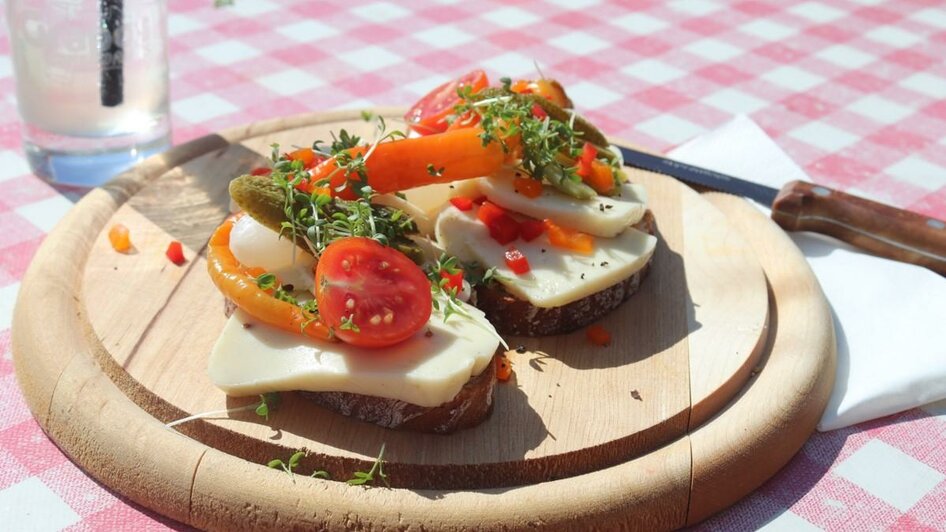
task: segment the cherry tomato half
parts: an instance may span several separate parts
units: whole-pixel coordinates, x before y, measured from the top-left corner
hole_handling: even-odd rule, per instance
[[[334,330],[336,336],[344,342],[363,347],[380,347],[392,345],[407,339],[423,328],[429,319],[432,307],[430,283],[423,271],[404,254],[371,239],[360,237],[350,237],[338,240],[326,247],[319,260],[315,273],[317,302],[322,320]]]
[[[471,86],[473,92],[478,92],[488,85],[487,75],[481,70],[475,70],[457,79],[446,82],[433,90],[418,101],[405,115],[405,120],[413,130],[420,134],[425,135],[444,132],[448,126],[446,119],[453,111],[454,106],[461,102],[456,89],[466,86]]]

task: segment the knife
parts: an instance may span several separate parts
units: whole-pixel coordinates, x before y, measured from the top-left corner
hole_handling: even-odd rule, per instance
[[[625,165],[670,176],[690,184],[746,197],[770,207],[772,219],[786,231],[809,231],[831,236],[882,257],[923,266],[942,275],[946,275],[946,222],[858,197],[822,186],[802,181],[790,181],[781,190],[664,157],[620,146]]]

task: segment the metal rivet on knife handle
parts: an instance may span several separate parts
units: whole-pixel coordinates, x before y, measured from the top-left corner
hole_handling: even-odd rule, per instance
[[[772,205],[772,219],[788,231],[811,231],[832,236],[883,257],[924,266],[946,276],[946,231],[942,230],[946,225],[941,221],[817,185],[800,181],[793,181],[782,188]]]

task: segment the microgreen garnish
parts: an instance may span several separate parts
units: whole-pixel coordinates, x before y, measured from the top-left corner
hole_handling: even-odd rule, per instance
[[[378,456],[368,472],[359,471],[355,471],[352,478],[346,482],[350,485],[368,485],[376,481],[375,476],[377,474],[379,478],[383,481],[386,486],[390,487],[387,476],[383,471],[385,444],[382,443]]]
[[[266,273],[259,275],[256,279],[256,283],[259,288],[263,290],[269,290],[275,288],[277,279],[274,274],[270,273]]]
[[[165,425],[168,429],[196,419],[215,417],[228,415],[234,413],[253,410],[258,415],[268,420],[270,412],[276,409],[280,401],[280,397],[277,391],[260,395],[260,402],[238,407],[228,409],[211,411],[196,414],[170,422]]]
[[[281,469],[287,473],[293,479],[293,469],[297,467],[300,460],[306,455],[305,451],[296,451],[289,459],[287,463],[280,459],[275,459],[268,462],[267,467],[275,469]]]
[[[462,304],[458,298],[458,287],[448,287],[449,281],[443,274],[454,275],[460,271],[459,260],[455,257],[442,254],[435,263],[428,266],[427,275],[431,282],[432,304],[434,310],[443,314],[444,323],[454,314],[470,318],[472,317],[463,309]]]
[[[361,145],[360,137],[351,135],[344,129],[340,130],[337,138],[332,132],[333,140],[330,151],[327,155],[333,157],[337,168],[326,177],[326,181],[339,172],[346,176],[346,181],[335,190],[339,192],[346,188],[350,188],[360,197],[370,198],[371,191],[366,194],[363,189],[368,186],[368,180],[366,163],[380,143],[399,138],[406,138],[406,134],[399,130],[387,131],[386,122],[382,116],[378,115],[374,117],[377,122],[377,127],[374,140],[366,147]],[[314,146],[320,143],[316,142]]]
[[[306,451],[300,450],[291,455],[287,463],[280,459],[275,459],[268,462],[267,467],[275,469],[281,469],[288,474],[294,484],[294,471],[298,466],[302,458],[307,455]],[[331,479],[330,474],[324,470],[315,470],[310,476],[314,478]]]
[[[474,94],[469,91],[461,91],[461,103],[454,107],[454,116],[459,117],[474,113],[479,115],[479,125],[483,131],[480,136],[484,146],[492,142],[498,142],[506,153],[510,153],[514,148],[507,143],[507,139],[518,138],[520,142],[515,153],[520,156],[517,166],[520,171],[535,179],[544,180],[567,194],[580,199],[590,199],[598,194],[583,182],[576,172],[575,160],[581,155],[581,149],[584,144],[583,132],[574,128],[574,119],[564,122],[547,115],[542,118],[535,117],[533,110],[538,103],[536,99],[514,95],[510,90],[511,79],[503,78],[503,88],[482,94]]]
[[[375,116],[374,113],[368,110],[362,110],[360,113],[361,117],[364,121],[369,122],[374,119]]]
[[[354,323],[353,318],[353,314],[348,316],[344,316],[341,318],[341,322],[338,328],[341,330],[349,330],[355,333],[360,333],[360,328]]]
[[[435,177],[442,177],[445,171],[445,167],[436,168],[432,163],[428,163],[426,169],[428,174]]]
[[[256,283],[259,288],[266,291],[272,290],[272,296],[277,299],[293,305],[299,307],[302,311],[304,319],[300,325],[300,330],[304,331],[307,326],[318,319],[318,306],[316,298],[311,299],[301,302],[293,295],[293,285],[280,285],[275,275],[271,273],[263,273],[256,278]]]
[[[464,303],[459,298],[458,287],[448,287],[449,279],[443,274],[454,275],[462,270],[465,278],[472,287],[491,282],[498,277],[494,268],[490,268],[479,274],[481,268],[475,264],[461,265],[460,261],[455,257],[442,254],[437,261],[427,266],[426,271],[428,278],[431,282],[432,302],[433,310],[442,314],[444,323],[454,314],[468,319],[476,325],[497,338],[501,344],[508,348],[507,344],[493,327],[472,316],[464,307]]]
[[[268,421],[271,410],[275,410],[279,403],[280,399],[280,395],[274,392],[273,393],[261,394],[260,397],[260,404],[256,407],[255,412],[258,416],[263,417]]]
[[[364,164],[377,142],[366,153],[353,156],[347,150],[361,142],[360,138],[341,129],[337,137],[333,134],[330,156],[334,157],[339,168],[335,171],[344,171],[349,175],[359,175],[359,181],[349,180],[342,188],[350,186],[359,194],[359,199],[349,201],[333,197],[320,187],[328,184],[328,179],[321,183],[310,193],[300,191],[299,187],[308,181],[309,175],[301,166],[297,167],[278,159],[272,174],[273,183],[283,190],[285,197],[283,209],[287,221],[282,223],[281,235],[306,246],[316,257],[331,242],[340,238],[355,236],[372,238],[385,245],[391,245],[393,241],[416,229],[411,219],[400,210],[371,204],[369,200],[375,193],[368,184]],[[393,131],[383,138],[401,133]],[[378,132],[383,133],[385,127],[381,124]],[[379,123],[383,124],[383,119],[378,117]],[[274,153],[278,153],[278,147],[274,147]],[[315,146],[322,144],[316,141]]]

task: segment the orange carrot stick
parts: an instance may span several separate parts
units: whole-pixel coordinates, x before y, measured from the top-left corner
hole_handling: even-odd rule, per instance
[[[240,263],[236,259],[229,248],[230,236],[234,223],[231,218],[215,230],[208,244],[208,270],[211,278],[218,289],[238,307],[260,321],[286,331],[324,340],[334,339],[331,331],[319,320],[311,321],[300,308],[287,302],[279,300],[259,288],[255,279],[247,275]]]
[[[483,132],[480,127],[453,130],[426,136],[380,143],[369,155],[365,165],[369,184],[376,193],[390,193],[430,184],[461,180],[491,175],[498,171],[504,161],[504,154],[499,142],[491,142],[484,147],[479,135]],[[330,176],[331,187],[336,189],[351,179],[357,180],[359,176],[348,176],[338,168],[333,157],[316,166],[312,171],[312,182],[317,182]],[[351,187],[346,187],[341,193],[334,193],[346,199],[353,199],[355,195]],[[365,154],[370,148],[361,146],[349,150],[350,155]],[[431,165],[435,172],[429,170]]]

